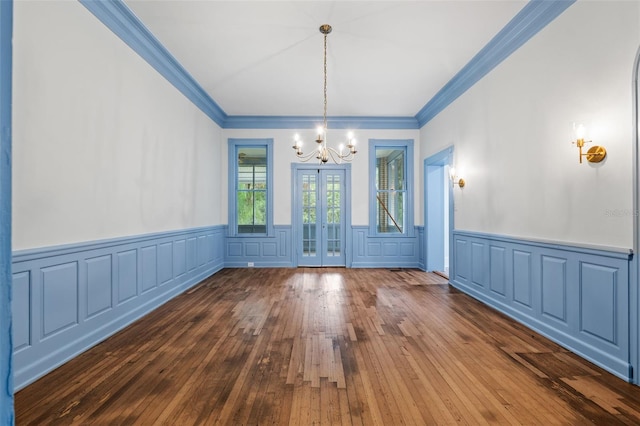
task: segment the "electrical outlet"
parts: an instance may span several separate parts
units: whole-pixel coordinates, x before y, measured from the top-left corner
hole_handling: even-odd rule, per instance
[[[248,267],[254,267],[254,262],[248,262]]]

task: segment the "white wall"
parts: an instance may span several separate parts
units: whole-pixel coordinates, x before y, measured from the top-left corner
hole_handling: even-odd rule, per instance
[[[223,131],[224,139],[223,158],[227,159],[227,138],[272,138],[274,142],[274,184],[275,188],[274,197],[274,225],[291,225],[291,164],[298,161],[292,148],[294,134],[299,133],[305,142],[304,149],[314,149],[315,130],[265,129],[250,130],[240,129],[226,129]],[[414,139],[414,176],[418,177],[421,164],[420,155],[419,130],[364,130],[354,130],[358,151],[352,163],[351,175],[352,183],[351,193],[352,225],[368,225],[369,204],[369,166],[369,139]],[[340,141],[346,140],[347,130],[330,130],[328,134],[329,145],[337,147]],[[419,214],[420,210],[417,183],[414,187],[415,203],[415,224],[420,225],[423,221]],[[223,214],[226,222],[227,210],[227,189],[226,184],[222,191]],[[227,165],[223,164],[222,180],[227,181]]]
[[[91,14],[78,2],[57,1],[53,2],[15,2],[13,110],[13,249],[16,250],[225,223],[227,215],[221,216],[220,148],[221,129]]]
[[[640,2],[578,1],[420,130],[423,158],[454,144],[455,166],[467,184],[464,189],[455,188],[455,228],[459,229],[535,239],[632,249],[632,99],[631,82],[634,59],[640,40]],[[578,162],[578,149],[570,143],[571,123],[577,120],[590,120],[594,126],[594,143],[604,145],[608,152],[607,160],[595,166]]]

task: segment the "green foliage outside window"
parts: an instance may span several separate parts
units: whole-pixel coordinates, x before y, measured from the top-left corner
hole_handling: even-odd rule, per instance
[[[267,215],[267,189],[266,180],[267,176],[266,157],[266,147],[242,147],[238,149],[238,162],[236,182],[236,212],[237,216],[236,221],[238,228],[238,233],[266,233]]]

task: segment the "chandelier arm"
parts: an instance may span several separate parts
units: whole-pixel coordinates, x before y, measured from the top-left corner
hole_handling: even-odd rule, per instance
[[[340,164],[341,161],[350,162],[352,161],[354,157],[353,156],[351,152],[349,152],[346,154],[342,154],[334,148],[330,147],[326,147],[332,159],[336,164]],[[338,160],[335,159],[337,156]]]
[[[342,160],[347,162],[351,162],[355,157],[350,151],[349,153],[342,156],[341,158]]]
[[[307,154],[296,154],[299,159],[303,162],[307,162],[313,158],[316,158],[317,156],[317,151],[313,151]]]
[[[331,147],[327,147],[327,150],[332,160],[335,164],[340,164],[342,158],[338,152],[333,148]],[[336,160],[336,155],[338,158],[338,160]]]
[[[344,154],[339,154],[341,159],[345,161],[350,161],[354,158],[354,154],[349,150],[346,150],[348,151]]]

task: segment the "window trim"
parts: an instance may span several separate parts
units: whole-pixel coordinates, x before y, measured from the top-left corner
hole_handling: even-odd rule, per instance
[[[248,139],[244,138],[228,138],[228,236],[235,237],[271,237],[275,235],[273,221],[273,138],[256,139],[252,138]],[[244,147],[266,147],[267,163],[266,179],[267,183],[266,195],[267,199],[266,226],[266,233],[238,233],[237,224],[237,181],[236,176],[238,171],[237,156],[238,148]]]
[[[414,201],[414,160],[413,147],[414,143],[413,139],[369,139],[369,235],[377,237],[389,238],[393,237],[397,238],[410,237],[414,237],[414,210],[415,206]],[[382,233],[378,232],[376,224],[377,220],[376,185],[376,148],[383,148],[400,149],[404,148],[405,152],[405,162],[404,166],[405,176],[406,205],[405,206],[405,221],[404,228],[402,233]]]

